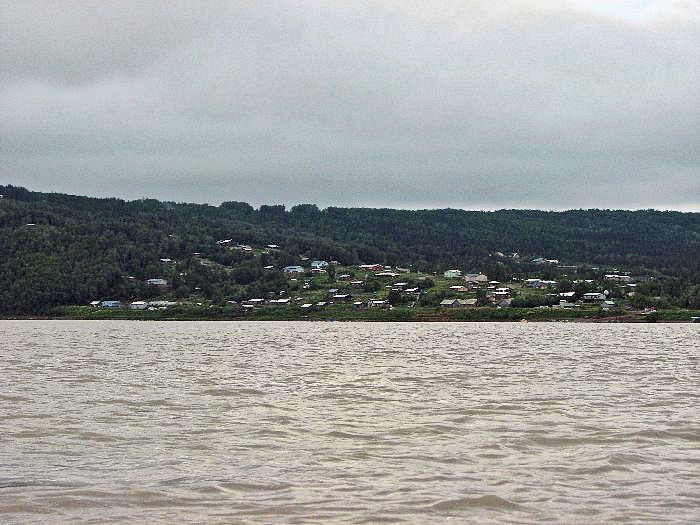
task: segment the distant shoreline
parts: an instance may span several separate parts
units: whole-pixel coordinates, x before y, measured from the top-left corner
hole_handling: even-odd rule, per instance
[[[484,308],[444,309],[402,308],[379,310],[370,309],[362,310],[342,309],[334,310],[328,309],[300,314],[294,309],[265,309],[243,312],[225,308],[214,311],[166,309],[149,311],[96,309],[83,307],[60,307],[45,315],[36,314],[9,316],[1,316],[0,320],[121,320],[144,321],[263,321],[348,322],[532,322],[619,323],[646,323],[655,322],[690,323],[692,317],[700,316],[700,312],[692,310],[660,310],[653,312],[602,311],[598,312],[532,308],[526,309],[513,308],[507,309]]]

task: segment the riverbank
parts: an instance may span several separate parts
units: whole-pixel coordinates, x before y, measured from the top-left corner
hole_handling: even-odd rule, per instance
[[[547,308],[492,308],[486,307],[457,309],[409,307],[398,307],[391,309],[357,309],[343,305],[335,305],[321,310],[306,311],[294,306],[282,307],[263,307],[252,310],[243,310],[232,307],[209,307],[197,308],[181,306],[151,310],[108,309],[77,306],[56,307],[44,315],[5,317],[16,319],[122,320],[187,321],[228,321],[232,320],[255,321],[346,321],[369,322],[448,322],[470,321],[487,322],[491,321],[574,322],[605,322],[609,323],[630,322],[690,322],[692,317],[700,316],[700,310],[660,310],[654,313],[619,310],[584,309],[578,310]]]

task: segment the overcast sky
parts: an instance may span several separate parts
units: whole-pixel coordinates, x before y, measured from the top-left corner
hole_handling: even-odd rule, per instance
[[[226,200],[268,203],[417,208],[652,208],[700,211],[700,0],[414,1],[317,0],[208,2],[163,0],[15,1],[0,6],[0,182],[25,186],[33,190],[128,198],[153,197],[166,200],[217,203]]]

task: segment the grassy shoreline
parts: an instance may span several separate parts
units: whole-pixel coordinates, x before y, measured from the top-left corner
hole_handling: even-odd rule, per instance
[[[465,308],[461,309],[425,308],[364,309],[358,310],[341,306],[315,311],[303,311],[294,306],[269,308],[265,307],[251,311],[243,311],[228,307],[198,308],[176,307],[158,310],[115,310],[73,306],[55,308],[43,315],[5,316],[1,319],[104,320],[179,321],[327,321],[362,322],[543,322],[690,322],[692,316],[700,316],[700,311],[686,310],[660,310],[654,315],[644,315],[640,312],[617,310],[570,310],[531,308]]]

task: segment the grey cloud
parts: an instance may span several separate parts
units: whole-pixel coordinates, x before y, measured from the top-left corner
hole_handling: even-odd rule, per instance
[[[255,202],[316,202],[322,205],[374,205],[404,207],[600,207],[700,209],[700,27],[697,2],[676,2],[672,11],[649,7],[627,21],[559,2],[445,2],[439,10],[428,2],[306,2],[160,3],[121,2],[107,9],[69,3],[57,11],[54,3],[34,2],[2,9],[0,127],[2,142],[1,179],[33,188],[78,193],[217,202],[234,199]]]

